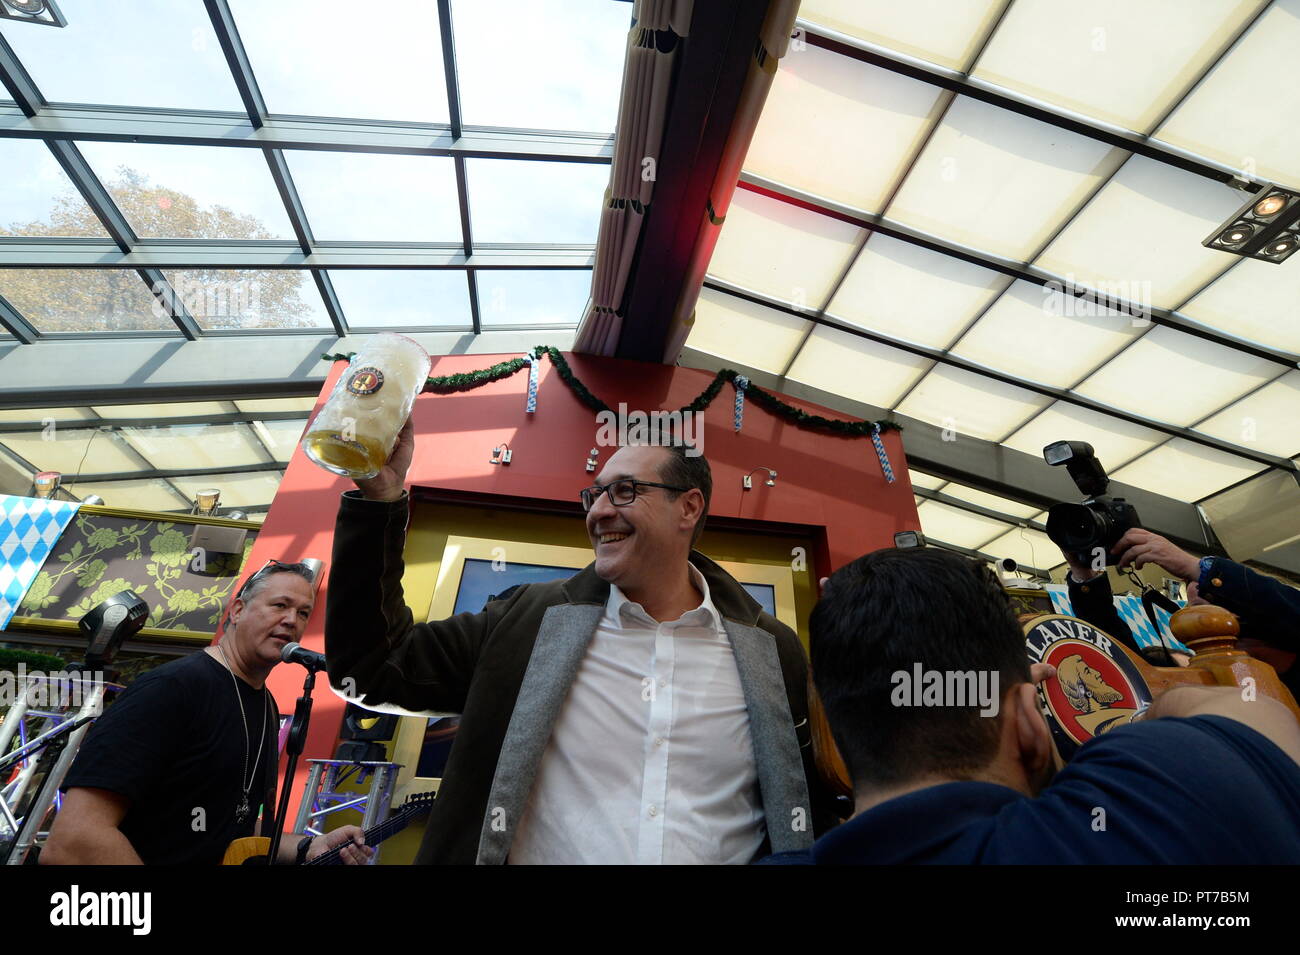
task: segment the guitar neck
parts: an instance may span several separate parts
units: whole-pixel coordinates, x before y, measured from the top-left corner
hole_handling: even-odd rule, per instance
[[[428,805],[403,808],[389,818],[364,832],[364,841],[367,846],[375,846],[402,830],[414,817],[428,810]],[[333,848],[305,864],[310,865],[329,865],[340,864],[341,854],[347,843]]]

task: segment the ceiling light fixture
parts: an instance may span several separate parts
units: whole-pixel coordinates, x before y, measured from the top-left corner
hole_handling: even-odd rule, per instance
[[[0,0],[0,17],[27,23],[33,23],[58,27],[67,27],[67,21],[58,8],[54,0]]]
[[[1209,237],[1202,242],[1203,246],[1278,264],[1290,257],[1300,243],[1300,222],[1288,224],[1300,206],[1300,194],[1276,186],[1266,185],[1260,192],[1255,194]]]

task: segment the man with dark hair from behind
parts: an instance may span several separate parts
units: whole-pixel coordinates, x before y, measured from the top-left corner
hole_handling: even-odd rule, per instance
[[[984,565],[940,550],[890,549],[863,556],[834,574],[810,619],[811,668],[833,732],[854,783],[855,815],[819,840],[809,853],[784,853],[765,862],[817,864],[874,863],[1300,863],[1300,724],[1281,703],[1262,697],[1247,703],[1235,687],[1183,687],[1162,694],[1143,720],[1090,740],[1055,778],[1051,742],[1033,683],[1052,671],[1039,664],[1031,677],[1021,628],[1000,585]],[[912,674],[917,663],[926,671],[975,671],[998,675],[997,715],[981,716],[981,705],[896,706],[897,672]]]

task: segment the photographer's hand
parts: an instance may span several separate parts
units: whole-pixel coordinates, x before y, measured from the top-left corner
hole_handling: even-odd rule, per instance
[[[1186,582],[1196,582],[1200,573],[1199,562],[1197,558],[1182,550],[1165,538],[1141,528],[1131,528],[1119,540],[1112,549],[1112,553],[1119,555],[1118,565],[1125,568],[1131,564],[1138,569],[1149,563],[1153,563]]]
[[[386,464],[373,479],[356,479],[355,483],[366,499],[370,500],[391,502],[400,499],[403,493],[406,475],[411,463],[414,449],[414,427],[409,417],[399,434],[393,450]]]

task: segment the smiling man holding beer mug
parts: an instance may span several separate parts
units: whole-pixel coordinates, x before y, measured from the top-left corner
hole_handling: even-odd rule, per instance
[[[401,588],[408,500],[404,484],[414,445],[414,429],[408,420],[383,470],[343,496],[337,519],[326,622],[326,651],[332,685],[364,704],[428,713],[460,713],[462,718],[417,863],[747,863],[770,852],[809,846],[828,815],[829,796],[816,780],[809,735],[806,658],[796,635],[769,615],[722,569],[692,548],[707,514],[712,479],[705,458],[684,445],[620,447],[581,498],[596,560],[568,580],[527,585],[478,612],[415,625]]]

